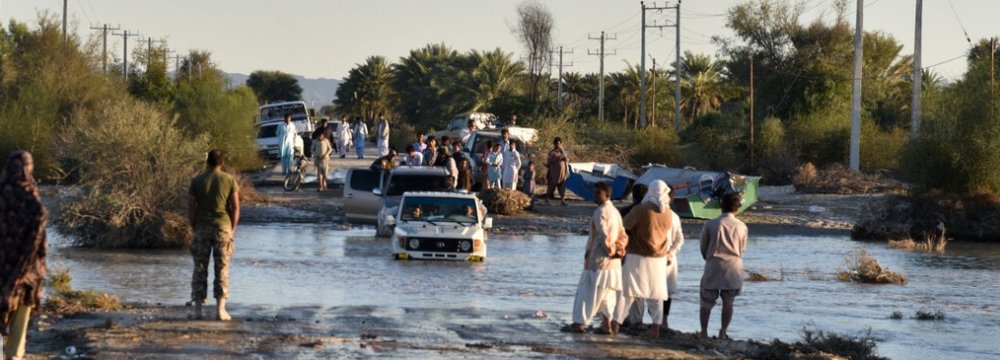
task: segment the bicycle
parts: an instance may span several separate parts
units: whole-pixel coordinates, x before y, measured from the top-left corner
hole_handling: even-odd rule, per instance
[[[304,181],[307,165],[306,157],[297,152],[293,163],[293,167],[286,176],[283,186],[285,191],[289,192],[298,190]]]

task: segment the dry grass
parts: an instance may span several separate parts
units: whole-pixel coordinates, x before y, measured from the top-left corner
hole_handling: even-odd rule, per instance
[[[868,174],[861,172],[855,172],[840,164],[835,164],[823,170],[818,170],[812,163],[807,163],[797,168],[792,178],[792,182],[798,191],[808,193],[837,194],[845,195],[864,194],[879,192],[898,192],[906,189],[902,184],[885,178],[878,174]]]
[[[914,315],[913,319],[917,320],[926,321],[940,321],[945,319],[945,315],[942,311],[918,310]]]
[[[891,271],[881,266],[876,258],[872,256],[863,248],[859,248],[850,255],[845,258],[847,269],[838,272],[838,279],[842,281],[872,284],[904,284],[908,281],[905,276],[899,273]]]
[[[890,248],[897,249],[923,252],[944,253],[946,247],[948,243],[947,237],[943,235],[925,234],[923,240],[915,241],[911,238],[907,238],[902,240],[889,240],[888,245]]]
[[[241,204],[247,204],[264,203],[268,202],[268,198],[264,195],[258,192],[253,184],[251,179],[241,173],[235,173],[234,176],[236,178],[239,185],[239,195]]]
[[[503,189],[504,190],[488,189],[480,192],[480,197],[490,213],[504,215],[515,215],[520,213],[531,206],[531,199],[525,194],[519,191]]]
[[[747,270],[748,276],[747,281],[754,282],[761,282],[769,281],[773,280],[771,279],[765,275],[759,272]]]
[[[75,314],[94,311],[109,311],[122,309],[118,298],[105,293],[101,293],[90,290],[73,290],[71,284],[72,279],[67,269],[61,269],[49,274],[48,283],[51,293],[46,298],[44,306],[46,311],[57,314]]]
[[[862,335],[856,335],[833,334],[816,329],[815,324],[802,328],[803,340],[793,343],[785,343],[777,339],[762,347],[748,358],[765,359],[842,359],[865,360],[876,360],[887,359],[876,354],[878,340],[873,336],[870,329]]]

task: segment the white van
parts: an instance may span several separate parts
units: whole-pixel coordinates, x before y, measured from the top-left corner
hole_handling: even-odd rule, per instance
[[[292,101],[288,102],[280,102],[264,105],[259,108],[259,114],[257,143],[258,151],[265,159],[278,159],[279,138],[277,140],[277,129],[284,121],[284,116],[289,113],[292,117],[292,121],[300,135],[295,144],[296,149],[307,156],[311,156],[311,134],[314,129],[312,115],[304,101]]]

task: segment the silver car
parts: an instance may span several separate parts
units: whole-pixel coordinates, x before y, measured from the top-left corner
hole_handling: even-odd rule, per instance
[[[387,237],[392,234],[393,226],[385,223],[385,216],[394,215],[400,200],[404,193],[412,191],[445,191],[449,189],[451,184],[447,169],[440,167],[412,166],[402,166],[393,169],[388,173],[374,171],[370,169],[354,168],[348,170],[345,180],[344,195],[345,214],[348,221],[369,224],[377,224],[377,236]]]

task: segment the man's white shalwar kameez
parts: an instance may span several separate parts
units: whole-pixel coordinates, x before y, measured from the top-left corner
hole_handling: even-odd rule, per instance
[[[517,185],[518,174],[519,170],[522,165],[521,157],[518,151],[511,148],[510,150],[503,152],[503,159],[504,159],[502,171],[502,188],[504,189],[517,190],[516,183]]]
[[[609,200],[595,210],[592,218],[590,235],[587,245],[587,253],[585,257],[585,267],[581,275],[572,311],[573,323],[587,326],[598,313],[613,321],[614,310],[617,294],[622,288],[621,259],[609,257],[620,248],[623,249],[628,240],[620,214]]]

